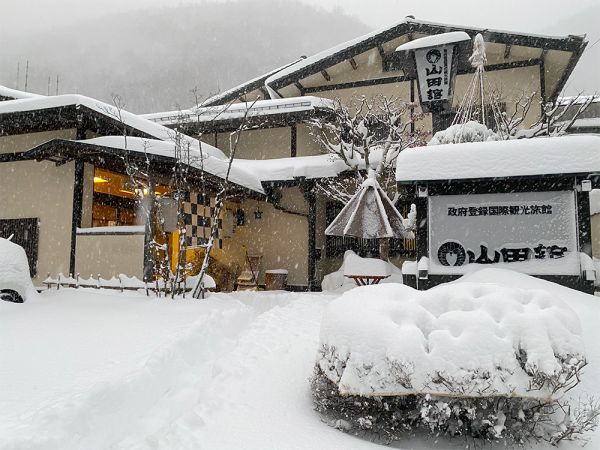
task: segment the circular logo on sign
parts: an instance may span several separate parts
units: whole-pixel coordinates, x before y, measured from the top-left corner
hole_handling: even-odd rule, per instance
[[[438,62],[441,58],[441,52],[436,49],[432,49],[428,51],[426,55],[426,59],[429,63],[434,64]]]
[[[459,243],[454,241],[450,241],[443,244],[439,247],[437,255],[438,257],[438,261],[444,266],[461,266],[465,263],[466,259],[466,253],[464,247]]]

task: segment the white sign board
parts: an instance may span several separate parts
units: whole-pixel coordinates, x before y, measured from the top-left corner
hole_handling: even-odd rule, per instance
[[[577,244],[575,198],[573,191],[541,192],[429,196],[429,249],[431,273],[464,273],[467,265],[475,263],[498,265],[531,274],[576,275],[580,274]]]
[[[452,62],[454,55],[454,45],[443,45],[441,46],[415,50],[415,59],[421,99],[422,103],[431,102],[443,102],[451,99],[452,91]]]

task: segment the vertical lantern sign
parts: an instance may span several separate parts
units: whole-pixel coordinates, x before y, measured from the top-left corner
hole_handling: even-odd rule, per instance
[[[448,109],[451,105],[454,76],[453,69],[453,60],[455,49],[455,45],[444,45],[444,46],[414,50],[421,102],[427,111],[438,111]]]
[[[413,55],[414,69],[418,84],[421,105],[424,112],[437,112],[448,111],[452,105],[455,78],[457,67],[459,48],[470,42],[470,36],[464,32],[451,32],[443,34],[430,36],[414,40],[402,45],[395,50],[399,52],[409,52]]]

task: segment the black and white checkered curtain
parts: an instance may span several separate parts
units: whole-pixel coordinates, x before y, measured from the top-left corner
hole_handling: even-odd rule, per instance
[[[188,248],[195,248],[203,246],[208,240],[210,236],[215,205],[215,199],[203,194],[195,192],[187,192],[183,204],[184,219],[186,227],[186,243]],[[219,217],[218,222],[218,235],[215,243],[222,249],[222,240],[219,235],[222,227],[222,221]]]

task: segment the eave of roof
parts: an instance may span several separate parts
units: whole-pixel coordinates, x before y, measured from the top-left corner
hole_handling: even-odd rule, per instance
[[[280,70],[268,77],[265,83],[275,90],[282,88],[326,68],[348,59],[397,37],[411,33],[421,32],[428,34],[437,34],[458,31],[464,31],[472,37],[479,33],[483,35],[486,42],[493,42],[507,44],[527,46],[536,48],[553,49],[573,52],[573,57],[557,89],[549,97],[556,98],[562,89],[587,43],[583,36],[571,36],[561,37],[518,33],[499,30],[493,30],[474,27],[467,27],[430,22],[406,18],[405,20],[392,26],[381,29],[323,51],[285,69]]]
[[[167,176],[171,177],[174,158],[173,143],[162,141],[150,141],[138,138],[128,137],[128,147],[124,148],[121,142],[123,136],[106,136],[82,141],[55,139],[39,145],[23,154],[27,159],[48,160],[60,163],[80,159],[102,167],[124,169],[126,159],[144,164],[148,161],[154,170],[160,171]],[[203,162],[199,162],[199,158],[190,161],[190,168],[198,174],[196,178],[201,179],[202,172],[215,183],[221,183],[225,176],[228,162],[214,157],[205,155]],[[265,194],[260,181],[251,172],[239,167],[233,167],[229,179],[233,186],[233,191],[244,192],[254,195]],[[149,148],[142,145],[141,141],[151,143]],[[152,148],[153,143],[156,147]]]

